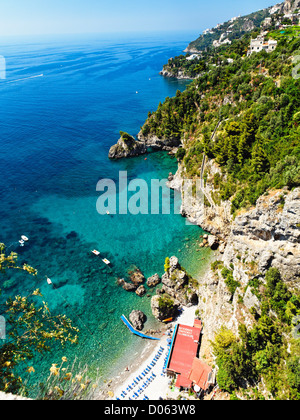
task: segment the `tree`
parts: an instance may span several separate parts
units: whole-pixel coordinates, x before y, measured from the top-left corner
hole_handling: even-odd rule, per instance
[[[168,273],[170,269],[170,260],[168,256],[165,261],[164,269],[166,273]]]
[[[269,168],[269,161],[266,153],[264,149],[262,141],[258,141],[253,148],[252,153],[252,167],[254,172],[258,174],[262,174],[266,172]]]
[[[72,322],[64,315],[52,315],[48,307],[47,303],[43,301],[42,296],[39,289],[33,291],[26,297],[19,295],[8,299],[1,305],[2,311],[7,323],[8,337],[2,346],[0,346],[0,390],[7,392],[16,393],[21,392],[23,381],[21,377],[16,374],[19,366],[32,359],[36,353],[42,353],[49,352],[53,343],[56,342],[63,346],[66,342],[77,343],[77,337],[78,329],[72,326]],[[15,253],[6,254],[4,244],[0,244],[0,273],[9,269],[22,270],[26,271],[30,275],[37,276],[37,271],[33,268],[25,264],[21,267],[17,265],[18,255]]]

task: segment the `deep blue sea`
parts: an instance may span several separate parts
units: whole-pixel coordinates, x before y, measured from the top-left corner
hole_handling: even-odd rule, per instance
[[[0,276],[2,299],[15,294],[26,294],[39,287],[53,314],[65,313],[80,330],[78,345],[55,350],[45,357],[38,357],[30,363],[37,369],[33,383],[48,375],[52,363],[60,363],[61,357],[66,355],[71,362],[76,355],[82,365],[88,364],[92,375],[97,373],[104,380],[115,370],[127,365],[129,360],[143,344],[139,338],[131,336],[119,319],[122,314],[128,316],[132,309],[142,309],[149,318],[145,328],[158,326],[151,313],[149,295],[141,298],[120,288],[116,282],[118,277],[128,278],[128,270],[134,266],[139,267],[147,277],[157,272],[162,275],[166,256],[177,255],[185,268],[195,277],[199,274],[206,251],[196,252],[196,241],[203,232],[198,226],[186,226],[185,220],[179,214],[161,215],[130,215],[100,216],[95,209],[99,194],[96,190],[97,182],[103,178],[118,180],[120,171],[128,171],[129,179],[140,178],[146,180],[167,178],[170,171],[176,172],[178,162],[165,153],[160,152],[141,157],[113,162],[107,158],[110,146],[118,141],[120,129],[136,136],[150,111],[154,111],[167,96],[175,96],[177,89],[184,90],[187,82],[164,79],[158,73],[170,57],[179,55],[196,34],[154,34],[142,36],[93,36],[29,39],[20,41],[11,39],[0,46],[0,54],[6,58],[7,78],[0,81],[0,198],[0,241],[19,254],[20,263],[26,262],[39,270],[38,278],[12,272]],[[110,269],[90,252],[96,248],[112,263]],[[30,240],[22,249],[17,242],[25,234]],[[50,277],[56,286],[56,291],[46,284],[46,276]]]

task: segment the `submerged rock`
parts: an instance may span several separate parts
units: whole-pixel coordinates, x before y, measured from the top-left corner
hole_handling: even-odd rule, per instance
[[[133,272],[130,273],[130,279],[133,284],[137,286],[142,285],[145,281],[146,280],[143,274],[140,269],[136,268]]]
[[[210,235],[208,238],[208,243],[209,247],[213,250],[216,250],[219,246],[219,241],[217,237],[213,235]]]
[[[128,134],[120,131],[121,136],[116,145],[112,146],[109,152],[109,159],[118,159],[136,156],[147,153],[147,148],[144,142],[138,141]]]
[[[137,286],[131,283],[125,282],[125,280],[123,279],[119,279],[118,282],[119,285],[123,287],[124,290],[131,292],[136,291],[137,287]]]
[[[146,288],[142,285],[136,290],[136,294],[141,297],[145,295],[147,292]]]
[[[161,280],[158,274],[156,274],[151,277],[147,279],[147,286],[151,288],[156,286],[161,283]]]

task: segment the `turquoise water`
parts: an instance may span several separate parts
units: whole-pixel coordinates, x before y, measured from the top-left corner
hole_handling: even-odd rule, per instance
[[[119,129],[136,135],[146,118],[149,110],[153,111],[166,96],[174,96],[178,89],[183,90],[187,83],[164,79],[157,74],[169,57],[180,54],[191,38],[174,37],[170,39],[165,35],[123,40],[92,37],[60,40],[42,40],[38,43],[27,41],[22,43],[12,42],[1,48],[7,63],[7,80],[0,80],[0,121],[1,137],[0,160],[0,240],[19,253],[20,262],[27,262],[39,270],[37,279],[10,272],[1,277],[2,298],[40,288],[53,313],[66,313],[80,329],[79,344],[62,350],[56,349],[50,354],[33,362],[37,372],[33,382],[46,376],[52,363],[59,363],[62,356],[67,356],[70,361],[76,356],[83,364],[88,364],[92,375],[98,370],[104,380],[131,350],[143,344],[137,337],[131,336],[119,319],[123,312],[127,317],[133,308],[143,310],[148,317],[146,327],[158,326],[151,314],[149,295],[142,298],[125,291],[117,285],[117,277],[128,278],[128,270],[134,266],[139,267],[147,278],[157,272],[162,275],[166,256],[177,255],[185,268],[195,277],[201,268],[203,254],[196,252],[196,241],[203,232],[200,228],[186,225],[185,220],[179,214],[161,215],[99,215],[95,207],[99,194],[96,190],[97,182],[104,177],[118,181],[119,171],[127,171],[129,180],[139,178],[146,180],[167,178],[170,171],[176,172],[178,162],[164,153],[154,153],[148,156],[114,162],[107,158],[109,147],[119,139]],[[96,248],[113,263],[109,268],[90,252]],[[23,249],[18,246],[18,241],[24,233],[30,240]],[[45,281],[45,276],[50,277],[58,290],[53,290]]]

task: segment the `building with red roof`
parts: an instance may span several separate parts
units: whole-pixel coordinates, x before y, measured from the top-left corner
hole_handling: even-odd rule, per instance
[[[207,391],[210,386],[210,385],[214,383],[214,380],[212,368],[205,363],[203,362],[199,359],[195,357],[193,362],[189,376],[189,381],[190,379],[192,383],[195,390],[197,391],[200,389],[204,390],[202,391]]]

